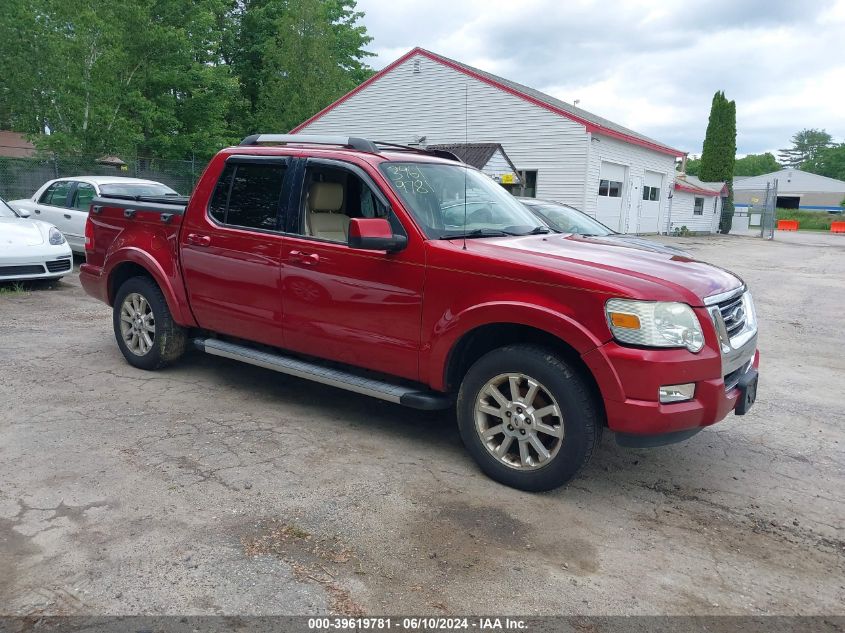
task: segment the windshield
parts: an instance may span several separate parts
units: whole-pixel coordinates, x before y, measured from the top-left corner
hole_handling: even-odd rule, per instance
[[[536,215],[554,229],[560,232],[594,236],[605,236],[614,234],[615,232],[591,217],[571,207],[558,203],[542,201],[538,201],[533,200],[522,200],[523,204]]]
[[[179,194],[169,187],[158,183],[112,183],[100,185],[101,195],[144,196],[172,196]]]
[[[18,216],[14,210],[6,203],[7,202],[0,197],[0,218],[14,218]]]
[[[389,162],[381,164],[381,169],[429,238],[476,237],[488,237],[504,235],[522,235],[548,231],[545,225],[529,212],[514,197],[488,177],[475,169],[456,164],[400,163]]]

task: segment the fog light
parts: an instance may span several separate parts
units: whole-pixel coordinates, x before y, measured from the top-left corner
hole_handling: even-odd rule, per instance
[[[659,389],[659,401],[662,403],[672,403],[690,400],[694,397],[695,389],[695,383],[688,383],[684,384],[661,386]]]

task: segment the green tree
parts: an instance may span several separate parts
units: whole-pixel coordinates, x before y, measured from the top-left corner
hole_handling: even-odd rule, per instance
[[[9,96],[3,116],[13,128],[36,135],[48,128],[51,134],[35,138],[40,147],[60,152],[121,153],[177,158],[208,155],[237,136],[230,129],[231,113],[241,99],[237,79],[221,61],[222,33],[221,22],[232,10],[227,0],[138,0],[122,4],[103,0],[12,0],[12,17],[0,19],[0,41],[9,42],[8,31],[20,30],[13,41],[21,46],[21,52],[0,56],[0,94]]]
[[[724,234],[730,231],[734,209],[733,202],[733,177],[736,158],[736,106],[734,101],[728,101],[722,91],[717,91],[713,98],[703,148],[698,176],[702,180],[708,182],[726,182],[728,186],[728,198],[724,200],[719,230]]]
[[[363,14],[355,10],[355,0],[247,0],[241,10],[238,42],[232,53],[233,64],[240,79],[242,93],[248,105],[247,119],[252,130],[286,131],[300,123],[366,79],[372,72],[364,62],[370,54],[364,49],[371,39],[359,21]]]
[[[755,176],[779,171],[782,167],[777,161],[773,154],[767,152],[763,154],[750,154],[735,161],[734,176]]]
[[[801,169],[808,172],[841,180],[845,180],[845,142],[820,149],[813,158],[809,159],[801,164]]]
[[[686,162],[685,172],[687,175],[698,176],[700,172],[701,164],[701,158],[688,158]]]
[[[803,163],[813,160],[820,151],[828,147],[832,144],[832,137],[825,130],[811,129],[804,129],[794,134],[791,140],[792,147],[779,150],[779,160],[785,166],[789,167],[800,168]]]

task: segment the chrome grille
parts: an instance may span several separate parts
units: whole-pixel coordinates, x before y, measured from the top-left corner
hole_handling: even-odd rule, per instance
[[[728,336],[732,338],[734,335],[742,330],[746,324],[747,316],[745,312],[742,294],[741,296],[717,304],[719,310],[723,319]]]

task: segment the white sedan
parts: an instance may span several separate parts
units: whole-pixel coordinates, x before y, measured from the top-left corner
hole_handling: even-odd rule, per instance
[[[72,271],[73,263],[71,248],[62,234],[57,228],[46,222],[21,217],[0,197],[0,282],[16,280],[43,279],[58,279]]]
[[[84,255],[85,244],[84,231],[91,202],[96,196],[107,195],[130,196],[174,196],[179,195],[173,189],[159,182],[142,179],[111,176],[82,176],[61,178],[49,181],[40,187],[31,198],[10,201],[9,204],[24,217],[36,217],[56,226],[66,237],[73,251]]]

